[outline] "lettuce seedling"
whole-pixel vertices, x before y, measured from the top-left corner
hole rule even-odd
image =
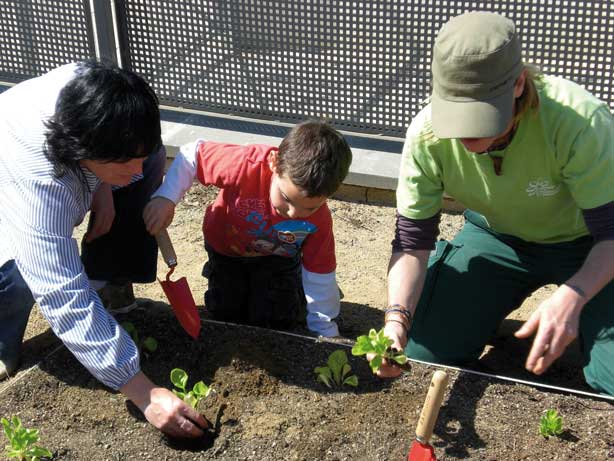
[[[356,356],[369,354],[373,354],[373,358],[369,362],[371,368],[374,374],[379,370],[384,359],[402,365],[406,365],[408,361],[407,356],[400,351],[394,350],[390,347],[394,342],[384,334],[383,327],[379,332],[374,329],[370,329],[369,334],[358,337],[355,344],[352,349],[352,354]]]
[[[347,376],[351,371],[351,370],[346,353],[342,350],[337,350],[329,355],[326,366],[316,367],[314,371],[317,375],[317,380],[323,382],[327,387],[332,388],[332,384],[335,384],[337,388],[346,385],[356,387],[358,384],[358,379],[356,375]]]
[[[190,405],[191,407],[195,409],[200,401],[208,396],[212,389],[201,381],[197,382],[189,392],[186,388],[188,379],[188,375],[183,369],[176,368],[171,371],[170,375],[171,383],[180,390],[173,390],[173,393]]]
[[[562,424],[562,418],[555,409],[548,409],[542,417],[541,416],[539,430],[541,435],[546,438],[553,436],[557,436],[563,433]]]
[[[157,350],[158,344],[156,339],[152,337],[146,337],[141,342],[138,332],[136,328],[132,322],[127,321],[121,323],[122,328],[129,334],[137,346],[139,352],[143,352],[146,357]]]
[[[42,458],[50,458],[54,455],[50,451],[34,444],[39,441],[39,430],[35,429],[27,429],[23,427],[21,421],[17,416],[13,416],[10,420],[3,418],[0,420],[5,434],[8,439],[10,444],[5,447],[8,458],[14,458],[21,461],[38,461]]]

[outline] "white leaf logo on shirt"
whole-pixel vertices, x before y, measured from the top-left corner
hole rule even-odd
[[[539,178],[533,181],[530,181],[526,190],[529,197],[543,197],[552,196],[558,193],[560,189],[560,185],[555,186],[547,179]]]

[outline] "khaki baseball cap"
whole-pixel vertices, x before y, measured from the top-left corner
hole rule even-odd
[[[510,20],[498,14],[487,12],[469,12],[453,18],[444,25],[438,34],[434,44],[432,65],[433,89],[431,100],[432,108],[432,126],[435,135],[440,138],[479,138],[497,136],[504,131],[513,115],[513,97],[514,85],[523,68],[521,48],[514,23]]]

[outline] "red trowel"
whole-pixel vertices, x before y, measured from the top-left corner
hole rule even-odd
[[[416,429],[416,438],[413,443],[407,458],[408,461],[436,461],[435,453],[429,442],[433,433],[434,426],[442,403],[448,380],[448,376],[446,372],[439,370],[434,373]]]
[[[182,277],[176,281],[171,281],[170,277],[174,271],[177,264],[177,258],[171,241],[167,231],[163,230],[155,236],[163,257],[170,270],[167,274],[165,281],[158,279],[168,300],[171,305],[178,320],[186,332],[196,340],[199,336],[201,325],[201,321],[190,289],[186,278]]]

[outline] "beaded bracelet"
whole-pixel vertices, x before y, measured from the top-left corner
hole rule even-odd
[[[385,323],[389,322],[393,322],[398,323],[402,325],[406,332],[408,331],[408,329],[407,325],[403,321],[396,319],[388,319],[384,321],[386,322]]]
[[[390,315],[396,313],[400,315],[401,320],[395,320],[403,325],[406,330],[409,330],[412,322],[412,316],[410,311],[403,306],[398,304],[393,304],[385,310],[384,322],[391,321],[395,319],[389,319]]]
[[[390,306],[385,310],[385,314],[394,313],[398,313],[403,316],[407,319],[408,323],[412,323],[412,315],[410,311],[406,308],[400,305],[396,304],[391,306]]]

